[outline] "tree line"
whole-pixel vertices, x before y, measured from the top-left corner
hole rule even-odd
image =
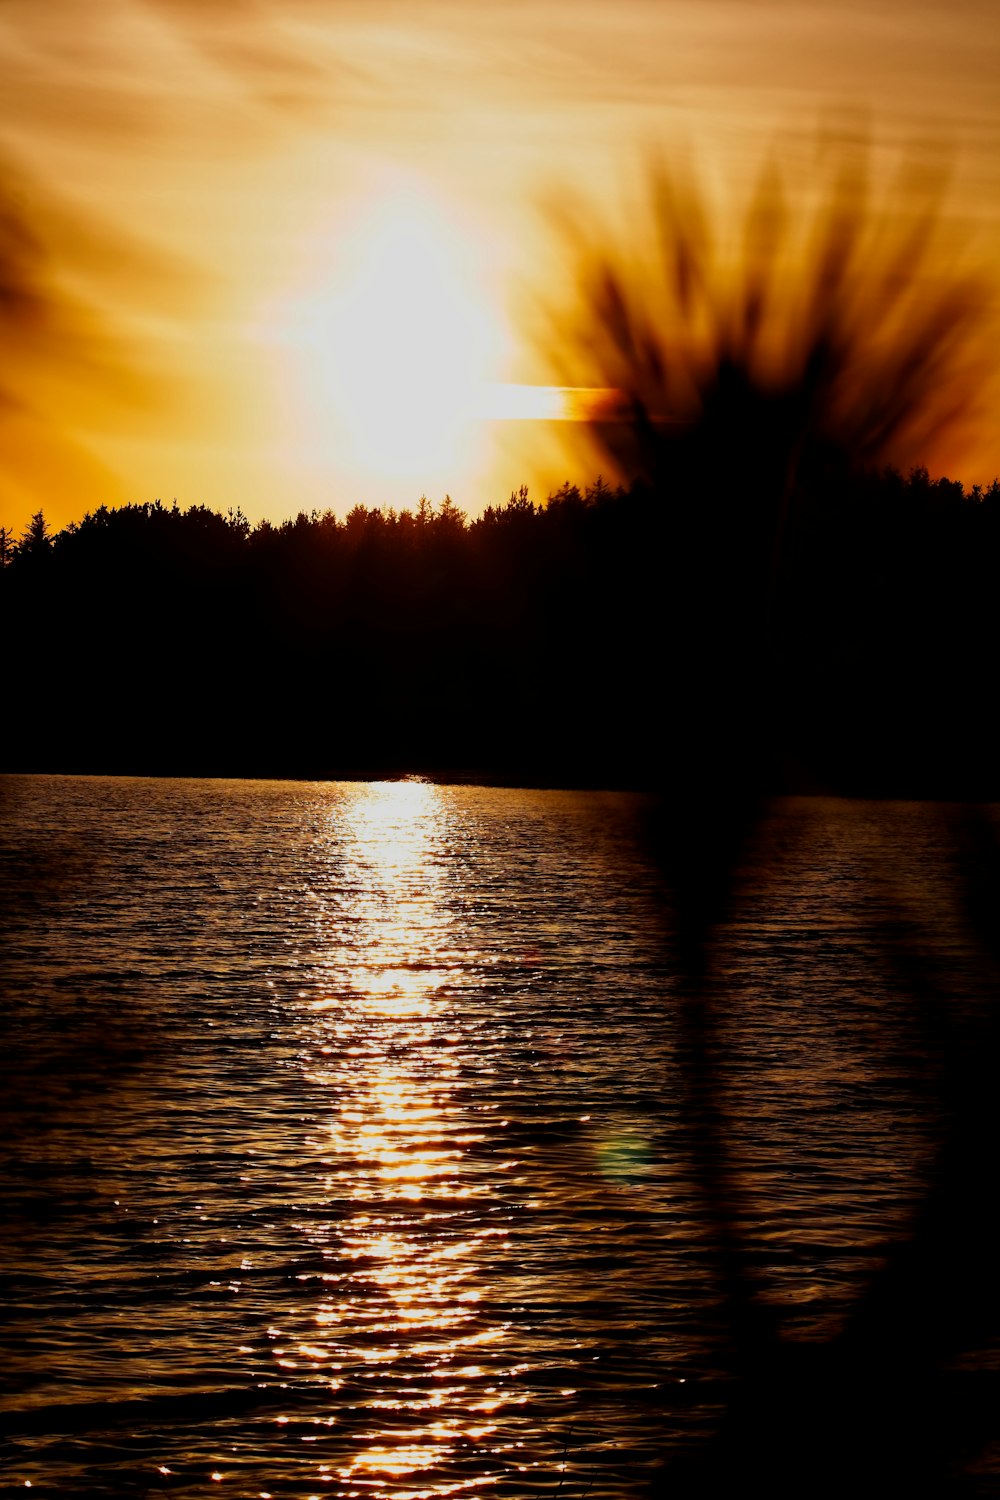
[[[585,489],[569,483],[538,504],[524,488],[472,519],[450,500],[401,510],[357,506],[342,518],[328,510],[252,525],[240,511],[150,503],[100,509],[53,535],[40,511],[19,538],[0,534],[0,608],[8,651],[5,769],[196,774],[331,776],[419,773],[560,784],[649,785],[682,772],[674,755],[692,699],[674,691],[681,676],[697,674],[701,703],[712,702],[718,661],[741,636],[740,604],[722,621],[706,618],[679,554],[679,519],[722,541],[741,500],[689,482],[675,493],[640,483],[615,487],[599,479]],[[994,579],[1000,555],[1000,484],[970,489],[919,470],[842,474],[799,496],[787,522],[769,626],[766,671],[752,678],[759,699],[748,739],[767,721],[772,785],[895,795],[1000,795],[989,700],[1000,634]]]

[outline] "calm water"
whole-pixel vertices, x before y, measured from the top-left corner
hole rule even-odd
[[[11,1492],[254,1497],[510,1495],[635,1496],[657,1451],[692,1441],[711,1420],[714,1291],[686,1148],[675,1009],[676,968],[638,798],[443,787],[417,782],[346,785],[38,777],[5,779],[0,897],[5,915],[3,1058],[3,1372],[9,1443],[0,1476]],[[886,921],[939,926],[957,954],[944,877],[945,822],[933,808],[798,802],[780,807],[747,897],[718,949],[720,1082],[748,1207],[744,1231],[761,1289],[802,1336],[833,1326],[913,1206],[933,1138],[924,1059],[900,985],[883,960]]]

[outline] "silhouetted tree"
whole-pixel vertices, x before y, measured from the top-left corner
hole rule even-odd
[[[52,548],[52,535],[43,511],[39,510],[32,516],[21,537],[18,547],[19,554],[26,558],[35,560],[47,555]]]
[[[631,221],[628,249],[595,242],[589,226],[570,229],[580,301],[554,338],[562,381],[612,392],[586,433],[602,460],[651,501],[663,519],[654,577],[663,607],[642,649],[665,726],[657,745],[662,815],[658,850],[670,887],[682,971],[677,1012],[691,1149],[705,1206],[706,1240],[726,1312],[724,1415],[717,1440],[668,1470],[660,1491],[673,1497],[759,1490],[774,1497],[961,1493],[967,1433],[940,1421],[948,1361],[961,1347],[948,1318],[971,1302],[997,1332],[992,1277],[971,1272],[989,1259],[973,1155],[994,1172],[1000,1146],[993,1076],[1000,1054],[987,1015],[957,1036],[937,1001],[927,1006],[934,1046],[946,1060],[943,1115],[950,1121],[925,1215],[835,1339],[811,1345],[786,1337],[780,1315],[756,1295],[742,1226],[753,1211],[733,1169],[715,1029],[715,933],[737,896],[744,849],[790,754],[814,758],[809,722],[834,723],[840,751],[862,730],[868,771],[900,740],[879,697],[902,709],[912,732],[915,700],[923,709],[923,770],[941,776],[946,740],[925,725],[950,697],[941,667],[963,656],[943,611],[976,574],[966,523],[976,512],[960,488],[915,468],[906,483],[871,471],[919,451],[976,396],[973,336],[982,320],[982,291],[964,275],[931,275],[937,200],[928,194],[915,214],[875,206],[863,159],[846,151],[819,217],[797,246],[778,172],[766,166],[746,216],[741,267],[735,275],[715,258],[707,215],[695,187],[657,167],[650,180],[652,254],[641,262]],[[844,754],[820,757],[824,775],[843,773]],[[809,681],[818,681],[836,705],[826,717]],[[555,501],[562,513],[580,504],[571,487]],[[970,1283],[957,1287],[962,1253],[970,1256]],[[989,871],[997,867],[996,849],[980,839]]]

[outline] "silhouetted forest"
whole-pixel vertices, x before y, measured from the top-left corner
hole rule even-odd
[[[687,482],[563,488],[538,505],[523,490],[471,520],[449,500],[412,511],[356,508],[343,519],[328,511],[252,527],[242,513],[144,503],[100,510],[53,536],[40,512],[19,539],[0,534],[7,726],[3,760],[6,769],[325,777],[410,772],[560,784],[646,785],[684,772],[675,760],[679,681],[689,661],[705,666],[704,637],[719,626],[700,612],[677,540],[694,515],[711,559],[713,528],[728,535],[719,555],[733,553],[732,516],[739,513],[738,467],[732,464],[729,493]],[[994,581],[1000,556],[1000,483],[966,493],[959,482],[885,470],[823,477],[798,498],[784,530],[781,569],[769,602],[766,776],[773,788],[831,789],[881,795],[1000,797],[1000,746],[989,703],[1000,633]],[[754,713],[727,725],[726,763],[756,755]],[[741,604],[733,599],[722,628],[739,637]],[[717,685],[704,680],[697,690],[704,707]]]

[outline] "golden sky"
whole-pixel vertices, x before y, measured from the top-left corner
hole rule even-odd
[[[473,513],[527,480],[537,493],[565,476],[550,437],[552,397],[524,389],[554,379],[522,325],[532,292],[553,293],[568,270],[554,251],[544,209],[572,186],[622,216],[648,143],[685,155],[719,204],[741,194],[777,140],[805,178],[818,131],[846,121],[868,132],[875,158],[948,149],[954,234],[979,268],[1000,266],[1000,11],[993,1],[660,0],[250,0],[0,0],[3,113],[0,117],[0,522],[19,528],[40,504],[57,527],[97,505],[163,498],[280,519],[302,508],[413,503],[447,493]],[[1000,467],[1000,445],[987,411],[955,464],[958,478],[989,480]]]

